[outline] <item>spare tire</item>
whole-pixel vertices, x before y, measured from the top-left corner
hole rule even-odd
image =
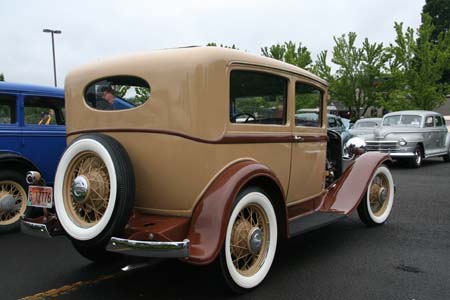
[[[72,142],[65,151],[59,163],[56,174],[54,188],[54,196],[55,206],[59,221],[67,233],[73,240],[86,246],[95,247],[104,247],[112,236],[121,236],[128,221],[134,204],[135,182],[133,168],[127,152],[119,142],[109,136],[101,134],[87,134],[79,137]]]

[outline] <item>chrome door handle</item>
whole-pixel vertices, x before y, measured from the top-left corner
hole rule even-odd
[[[302,137],[298,135],[294,135],[294,141],[297,142],[302,142],[304,140],[303,137]]]

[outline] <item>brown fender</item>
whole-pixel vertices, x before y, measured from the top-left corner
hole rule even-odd
[[[355,209],[356,209],[367,190],[368,185],[378,167],[385,162],[391,160],[388,154],[376,152],[368,152],[356,159],[354,163],[347,168],[326,195],[320,210],[322,212],[329,212],[348,215]]]
[[[202,265],[211,263],[217,256],[221,250],[226,232],[227,223],[236,197],[239,192],[251,179],[262,176],[268,178],[277,184],[284,197],[284,191],[279,181],[272,171],[267,167],[254,161],[240,161],[230,166],[219,174],[210,185],[197,205],[194,211],[187,237],[191,241],[190,250],[190,256],[186,261],[193,264]]]

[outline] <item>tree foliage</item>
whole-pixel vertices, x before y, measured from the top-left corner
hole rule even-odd
[[[0,73],[0,81],[5,81],[5,78],[3,73]]]
[[[449,44],[450,45],[449,35],[441,34],[436,42],[433,38],[434,27],[431,16],[424,14],[422,26],[415,32],[410,26],[405,30],[402,23],[395,23],[396,39],[386,50],[390,57],[389,64],[386,76],[389,80],[386,84],[382,105],[391,110],[408,109],[417,109],[432,110],[442,104],[445,100],[444,96],[447,88],[446,84],[440,82],[444,71],[450,62]]]
[[[269,47],[265,47],[261,48],[261,54],[264,56],[269,57],[289,63],[302,68],[308,69],[309,65],[312,63],[311,54],[307,47],[303,46],[301,42],[300,42],[297,47],[297,43],[290,41],[281,44],[273,45]]]
[[[224,48],[233,49],[239,50],[240,49],[236,47],[235,44],[233,44],[230,46],[222,44],[218,45],[218,44],[214,42],[210,42],[205,46],[216,47],[220,47]]]
[[[447,33],[450,29],[450,1],[446,0],[427,0],[423,8],[423,15],[429,15],[432,19],[433,24],[435,27],[433,31],[431,36],[432,40],[437,41],[440,33]],[[425,23],[426,21],[423,17],[422,21]]]

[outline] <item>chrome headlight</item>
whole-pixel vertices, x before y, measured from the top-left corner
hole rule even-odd
[[[351,159],[355,158],[363,154],[367,151],[366,148],[366,142],[361,138],[357,137],[353,137],[346,142],[344,148],[344,158]]]
[[[399,142],[399,145],[402,146],[406,146],[407,145],[407,141],[403,139],[402,138]]]

